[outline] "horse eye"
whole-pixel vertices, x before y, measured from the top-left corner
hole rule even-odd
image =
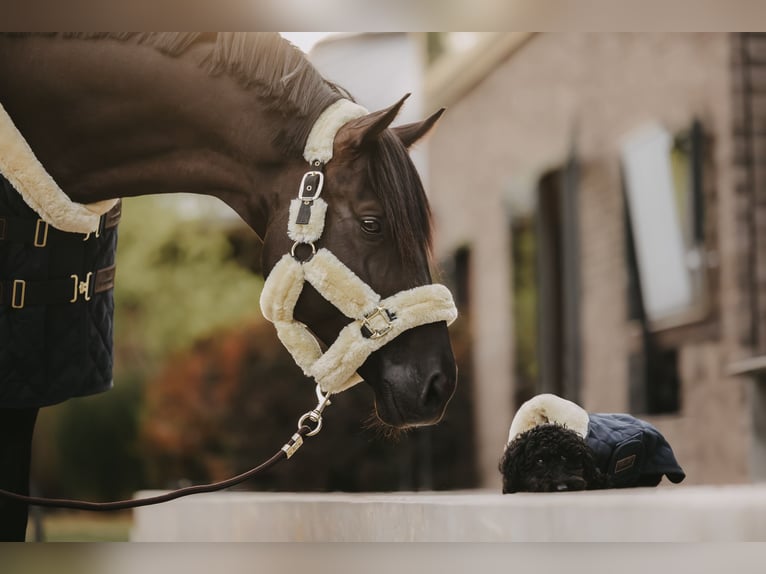
[[[381,232],[382,228],[380,221],[377,218],[367,217],[362,219],[361,227],[366,233],[371,234],[378,234]]]
[[[561,458],[560,456],[562,462],[566,462],[567,460],[566,456],[562,455],[561,454]]]
[[[537,461],[537,465],[541,466],[544,465],[544,460],[542,459],[538,459]]]

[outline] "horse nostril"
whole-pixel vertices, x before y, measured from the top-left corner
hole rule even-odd
[[[421,395],[421,406],[427,409],[440,409],[444,406],[451,396],[453,388],[447,376],[441,371],[434,371],[427,380]]]

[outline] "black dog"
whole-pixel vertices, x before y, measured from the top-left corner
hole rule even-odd
[[[548,423],[533,427],[520,435],[508,445],[500,462],[500,470],[503,476],[503,493],[569,491],[606,488],[608,483],[606,476],[599,470],[592,451],[579,434],[557,423]]]
[[[545,394],[536,396],[522,406],[513,421],[507,444],[499,466],[503,479],[503,493],[525,492],[554,492],[657,485],[665,474],[674,484],[682,481],[686,476],[678,464],[670,446],[658,430],[649,423],[626,414],[589,414],[577,405],[554,395]]]

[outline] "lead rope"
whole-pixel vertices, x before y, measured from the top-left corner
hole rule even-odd
[[[301,416],[298,422],[298,429],[279,451],[263,463],[241,474],[225,480],[208,484],[190,486],[159,495],[140,499],[115,501],[99,503],[86,501],[28,496],[0,489],[0,497],[26,503],[33,506],[64,508],[91,511],[114,511],[158,504],[195,494],[215,492],[237,485],[254,477],[271,468],[281,461],[291,458],[304,442],[304,437],[314,436],[321,431],[324,409],[330,404],[329,393],[324,396],[317,384],[316,391],[318,402],[315,408]]]

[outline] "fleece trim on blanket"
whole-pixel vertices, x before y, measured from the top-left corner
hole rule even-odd
[[[61,231],[86,234],[96,231],[99,225],[99,218],[116,204],[118,199],[107,200],[85,205],[74,202],[65,194],[38,160],[32,150],[3,107],[0,104],[0,171],[33,210],[46,222]]]

